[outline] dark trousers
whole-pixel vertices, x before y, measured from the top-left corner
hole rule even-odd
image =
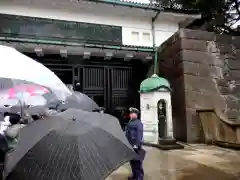
[[[130,163],[132,171],[133,178],[136,180],[143,180],[144,173],[143,166],[143,162],[140,160],[131,160]]]
[[[5,155],[8,149],[8,146],[6,140],[4,136],[0,134],[0,180],[2,180],[2,175],[4,168],[4,163]]]

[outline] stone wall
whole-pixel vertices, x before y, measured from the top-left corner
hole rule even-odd
[[[181,29],[163,44],[159,49],[159,74],[167,78],[170,82],[173,88],[172,98],[173,108],[173,118],[175,135],[176,139],[189,142],[200,142],[203,140],[203,136],[201,124],[199,118],[196,113],[196,110],[203,109],[214,109],[219,116],[227,121],[230,121],[234,123],[240,122],[239,116],[240,112],[240,37],[234,37],[222,35],[217,35],[213,33],[209,32],[185,29]]]

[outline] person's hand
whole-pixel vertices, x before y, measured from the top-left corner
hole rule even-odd
[[[135,145],[133,147],[134,150],[138,149],[138,147],[139,146]]]

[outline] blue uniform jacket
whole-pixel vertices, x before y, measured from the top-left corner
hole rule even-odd
[[[127,124],[126,129],[126,136],[129,142],[132,146],[138,146],[136,147],[141,148],[143,140],[143,126],[142,122],[138,119],[132,119],[134,120],[129,120],[131,121]]]

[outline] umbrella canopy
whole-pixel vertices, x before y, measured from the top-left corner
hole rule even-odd
[[[100,110],[100,107],[90,98],[86,95],[79,92],[73,92],[73,94],[69,96],[63,101],[58,98],[55,93],[51,91],[51,89],[43,86],[26,81],[20,80],[16,80],[5,78],[0,78],[0,107],[8,106],[6,108],[0,108],[0,112],[4,112],[2,111],[5,110],[12,112],[12,107],[16,107],[21,111],[19,107],[23,107],[23,110],[33,115],[38,114],[42,114],[42,112],[45,112],[46,108],[50,108],[55,109],[60,111],[65,110],[70,108],[74,108],[83,110],[91,112],[93,111]]]
[[[23,80],[42,85],[51,88],[58,96],[60,98],[64,101],[65,97],[72,94],[71,92],[61,80],[51,71],[43,65],[19,52],[13,48],[6,46],[0,45],[0,77],[4,78],[15,79]]]
[[[4,167],[4,179],[11,180],[19,179],[24,180],[37,180],[35,179],[48,180],[58,179],[65,180],[103,180],[114,170],[124,163],[136,157],[135,153],[132,149],[120,127],[117,119],[109,115],[105,114],[96,113],[73,109],[68,110],[55,116],[50,116],[42,120],[37,121],[24,128],[20,131],[20,140],[15,150],[7,154]]]
[[[74,94],[70,96],[62,103],[60,103],[59,108],[59,109],[63,110],[72,108],[79,109],[91,112],[97,110],[101,109],[100,108],[96,103],[96,102],[91,99],[91,98],[86,95],[82,93],[76,91],[72,93]]]
[[[46,106],[46,105],[59,100],[54,92],[52,92],[50,88],[45,87],[41,85],[22,80],[18,80],[6,78],[0,78],[0,105],[6,105],[15,106],[18,104],[22,105],[35,106]]]

